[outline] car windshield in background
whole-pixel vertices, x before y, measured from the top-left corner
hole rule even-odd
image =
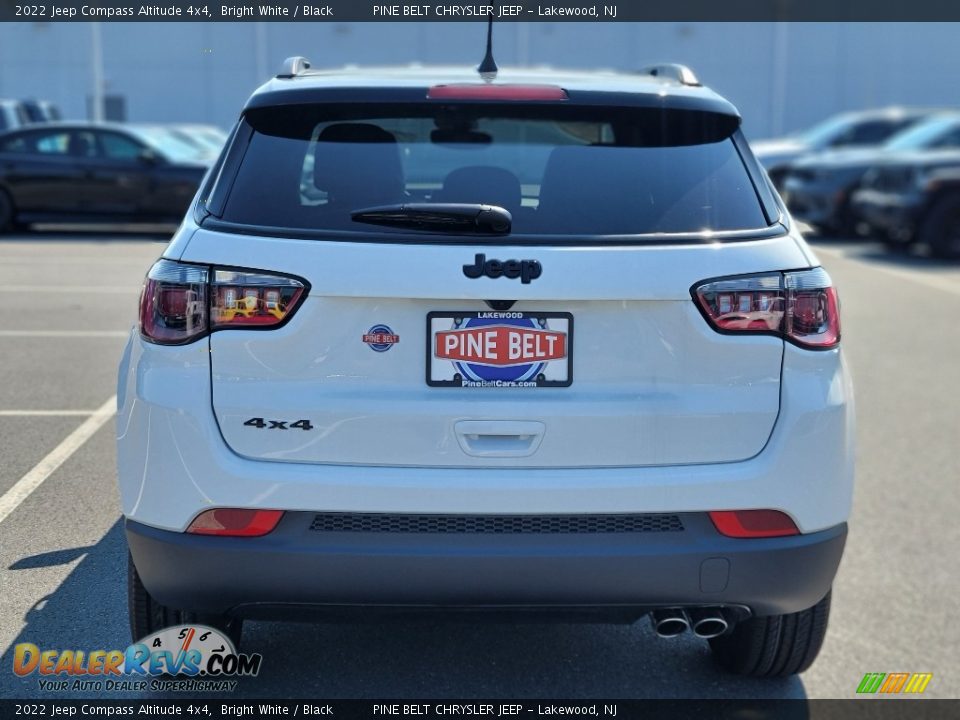
[[[881,144],[893,135],[906,128],[918,120],[920,116],[894,116],[865,119],[850,115],[840,115],[824,121],[801,133],[799,137],[802,142],[816,148],[873,145]]]
[[[960,145],[960,116],[951,115],[936,117],[918,124],[898,133],[884,145],[884,149],[897,151],[922,149],[942,146],[946,145],[952,147]]]
[[[168,160],[174,162],[203,163],[211,161],[211,152],[202,147],[191,144],[179,138],[167,128],[159,127],[139,126],[141,127],[129,127],[130,131],[151,147],[158,151]]]
[[[390,233],[399,230],[358,225],[351,217],[357,210],[409,203],[487,204],[502,207],[512,214],[512,234],[555,235],[629,235],[659,233],[696,233],[764,228],[768,225],[750,176],[732,138],[738,127],[737,118],[704,112],[654,109],[523,107],[442,104],[394,106],[314,105],[292,114],[287,107],[249,110],[245,118],[254,131],[235,178],[220,179],[233,183],[221,219],[250,226]]]

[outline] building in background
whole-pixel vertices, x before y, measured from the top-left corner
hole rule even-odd
[[[839,111],[896,104],[960,107],[956,77],[960,62],[959,25],[945,23],[504,23],[495,25],[495,54],[499,65],[533,65],[630,70],[652,62],[672,61],[690,64],[704,81],[737,104],[743,114],[748,137],[758,138],[801,129]],[[136,121],[213,123],[227,128],[254,87],[270,77],[288,55],[305,55],[318,67],[419,62],[425,64],[477,64],[482,55],[486,23],[469,23],[101,23],[99,28],[106,115]],[[89,117],[93,90],[92,23],[7,23],[0,25],[0,97],[41,97],[55,101],[67,118]]]

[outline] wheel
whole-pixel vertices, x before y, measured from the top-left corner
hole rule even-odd
[[[940,258],[960,258],[960,195],[946,195],[938,200],[929,212],[920,230],[918,240],[929,247],[933,256]]]
[[[823,228],[825,236],[830,237],[844,239],[850,239],[859,237],[858,228],[858,219],[851,206],[848,200],[844,200],[835,210],[833,215]]]
[[[718,664],[729,672],[756,677],[784,677],[805,671],[815,660],[821,648],[827,628],[831,596],[829,592],[824,598],[811,608],[792,614],[752,618],[737,624],[731,632],[710,640],[711,649]]]
[[[12,230],[14,226],[15,207],[8,193],[4,190],[0,188],[0,233],[6,232]]]
[[[128,610],[132,639],[136,641],[169,626],[192,623],[207,625],[224,633],[234,644],[235,648],[239,650],[242,632],[242,619],[219,615],[206,614],[174,609],[158,603],[148,592],[142,582],[131,557],[128,552]]]

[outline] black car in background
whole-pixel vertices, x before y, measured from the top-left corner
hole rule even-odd
[[[59,123],[33,126],[0,135],[0,230],[38,222],[179,222],[188,206],[211,162],[210,155],[199,156],[189,145],[179,143],[168,135],[118,124]]]
[[[906,153],[930,150],[960,149],[960,112],[941,112],[933,115],[899,132],[882,145],[863,148],[850,148],[810,154],[794,162],[785,173],[781,193],[794,218],[815,226],[822,235],[837,237],[855,236],[860,222],[851,202],[852,193],[857,189],[865,173],[873,167],[894,161]]]
[[[852,194],[852,208],[871,228],[874,234],[880,236],[891,246],[903,248],[913,244],[927,245],[935,257],[960,258],[960,149],[907,154],[873,168],[864,175],[860,188]]]

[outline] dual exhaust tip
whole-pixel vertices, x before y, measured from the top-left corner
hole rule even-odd
[[[651,614],[651,618],[654,629],[658,636],[666,638],[679,636],[689,629],[699,638],[708,639],[720,636],[726,632],[729,625],[720,608],[695,608],[685,611],[680,609],[668,608],[655,610]]]

